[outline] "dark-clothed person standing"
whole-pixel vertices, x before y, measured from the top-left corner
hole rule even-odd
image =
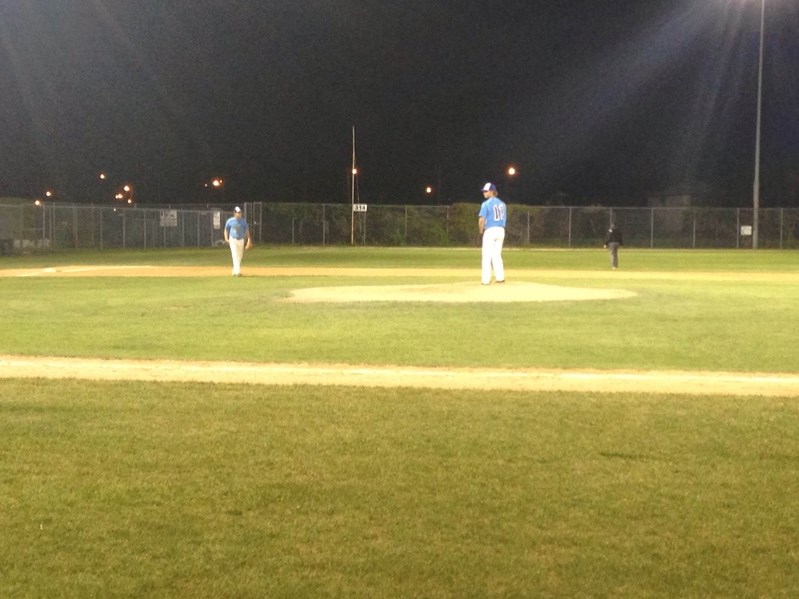
[[[623,234],[616,224],[611,224],[603,246],[609,250],[611,268],[615,270],[618,268],[618,253],[619,247],[623,245]]]

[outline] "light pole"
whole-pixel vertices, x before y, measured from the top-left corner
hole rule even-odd
[[[358,173],[356,158],[356,138],[355,127],[353,124],[352,129],[352,155],[351,178],[351,245],[354,245],[354,225],[355,219],[354,215],[355,211],[356,189],[356,183],[357,185],[356,177]]]
[[[764,41],[764,30],[765,0],[761,0],[760,30],[759,49],[758,78],[757,101],[756,130],[755,155],[755,163],[753,193],[753,211],[752,244],[753,249],[758,249],[759,225],[760,185],[760,168],[762,93],[763,67]]]

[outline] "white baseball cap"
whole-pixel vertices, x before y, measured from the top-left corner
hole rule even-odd
[[[241,213],[242,211],[243,210],[239,207],[237,205],[234,209],[234,213]]]

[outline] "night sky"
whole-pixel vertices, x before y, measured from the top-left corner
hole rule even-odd
[[[0,4],[0,196],[39,197],[47,188],[69,201],[111,201],[115,184],[132,183],[139,203],[279,201],[348,202],[353,125],[356,130],[359,202],[428,204],[481,200],[480,184],[495,180],[506,200],[531,204],[645,205],[648,195],[687,186],[708,190],[714,204],[751,205],[754,159],[760,8],[758,0],[506,0],[502,1],[378,0],[3,0]],[[766,0],[762,153],[762,206],[799,207],[799,4],[793,0]],[[215,176],[225,179],[224,192],[204,186]],[[520,173],[510,180],[504,171],[512,163]],[[100,171],[110,173],[106,184],[98,179]]]

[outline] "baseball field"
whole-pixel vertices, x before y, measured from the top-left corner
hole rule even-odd
[[[2,452],[0,592],[3,596],[520,596],[787,596],[799,585],[799,521],[792,506],[799,487],[799,261],[795,252],[621,250],[621,269],[612,272],[602,250],[505,250],[507,284],[479,285],[479,249],[256,248],[245,256],[242,278],[232,278],[226,249],[83,252],[4,258],[0,265],[3,334],[0,339],[0,448]]]

